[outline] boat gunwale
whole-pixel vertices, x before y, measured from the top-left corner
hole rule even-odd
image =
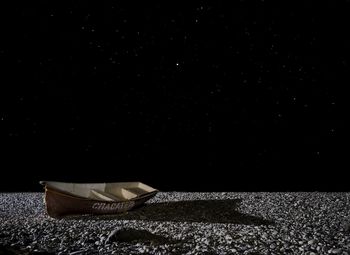
[[[152,195],[158,193],[158,190],[155,189],[154,191],[148,192],[144,194],[128,200],[116,201],[104,201],[92,198],[88,198],[73,194],[72,194],[68,192],[51,186],[46,183],[42,185],[45,185],[45,194],[48,192],[54,193],[58,195],[63,196],[70,198],[88,201],[93,201],[111,204],[116,203],[122,203],[130,201],[136,201]]]

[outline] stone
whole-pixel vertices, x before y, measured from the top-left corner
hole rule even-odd
[[[147,243],[155,245],[159,244],[163,244],[171,242],[171,241],[164,237],[160,235],[157,235],[145,230],[141,230],[129,228],[124,228],[126,229],[117,229],[112,231],[108,236],[105,243],[115,242],[136,243]]]

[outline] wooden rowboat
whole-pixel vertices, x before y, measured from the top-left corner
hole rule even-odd
[[[91,214],[118,214],[132,209],[141,205],[148,200],[155,196],[158,190],[140,182],[126,182],[104,183],[72,183],[48,181],[42,181],[39,183],[45,186],[45,204],[48,215],[55,218],[60,218],[68,215]]]

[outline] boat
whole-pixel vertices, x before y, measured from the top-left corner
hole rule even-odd
[[[151,187],[141,182],[123,182],[101,183],[74,183],[51,181],[39,181],[45,187],[45,204],[48,215],[54,218],[60,218],[71,215],[80,215],[87,214],[94,215],[117,214],[125,212],[140,206],[157,194],[158,190]]]

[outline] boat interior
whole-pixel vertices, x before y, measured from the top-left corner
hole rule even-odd
[[[63,182],[43,181],[39,183],[47,186],[52,188],[63,192],[72,195],[85,198],[102,201],[125,201],[138,198],[144,196],[157,190],[147,185],[140,182],[128,182],[106,183],[69,183]]]

